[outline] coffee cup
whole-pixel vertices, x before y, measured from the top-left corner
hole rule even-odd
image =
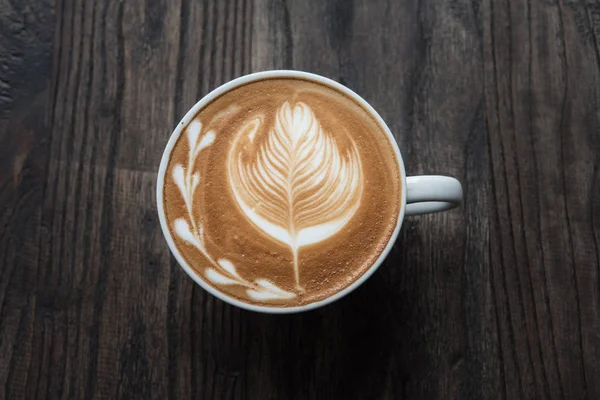
[[[303,71],[276,70],[248,74],[224,84],[209,93],[191,108],[177,125],[165,148],[158,171],[156,199],[161,228],[170,250],[184,271],[201,287],[221,300],[248,310],[280,314],[306,311],[330,304],[356,289],[378,269],[393,247],[405,216],[445,211],[458,206],[463,198],[461,183],[453,177],[429,175],[407,177],[400,150],[388,126],[372,106],[356,93],[331,79]]]

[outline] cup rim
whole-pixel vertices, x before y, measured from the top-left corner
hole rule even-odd
[[[202,288],[214,296],[230,304],[247,310],[270,314],[289,314],[312,310],[332,303],[344,297],[360,286],[378,269],[389,254],[397,238],[404,219],[406,204],[406,174],[402,157],[397,142],[386,123],[373,107],[359,95],[345,86],[331,79],[312,73],[295,70],[268,70],[245,75],[232,80],[216,88],[200,99],[185,115],[171,134],[163,153],[158,171],[156,193],[157,209],[162,232],[171,252],[182,269]],[[163,205],[163,193],[165,174],[171,153],[181,134],[190,122],[202,108],[221,95],[228,91],[244,84],[270,78],[291,78],[311,80],[331,87],[347,95],[355,100],[371,115],[375,118],[387,136],[394,150],[400,171],[401,185],[401,205],[395,228],[384,249],[370,268],[351,284],[327,298],[309,304],[291,307],[281,306],[263,306],[243,302],[212,287],[191,268],[180,253],[173,239],[167,223]]]

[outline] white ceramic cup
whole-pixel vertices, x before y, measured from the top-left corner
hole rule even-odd
[[[278,314],[302,312],[327,305],[343,297],[353,291],[369,278],[381,265],[395,243],[405,215],[414,215],[444,211],[458,206],[462,200],[463,196],[461,184],[457,179],[445,176],[429,175],[406,177],[403,160],[395,139],[383,119],[362,97],[339,83],[332,80],[312,73],[290,70],[274,70],[255,73],[243,76],[224,84],[212,91],[195,104],[177,125],[166,146],[160,164],[157,181],[157,207],[162,231],[172,253],[186,273],[200,286],[213,295],[226,302],[244,309],[260,312]],[[220,291],[208,284],[189,266],[176,247],[166,221],[163,205],[163,193],[165,174],[172,149],[187,125],[203,107],[224,93],[234,88],[251,82],[268,78],[287,78],[285,77],[306,79],[332,87],[354,99],[375,118],[385,132],[396,155],[402,181],[401,206],[395,229],[389,241],[380,256],[366,272],[349,286],[325,299],[302,306],[287,307],[279,306],[261,306],[243,302]]]

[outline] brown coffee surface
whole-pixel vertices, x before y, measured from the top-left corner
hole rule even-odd
[[[299,306],[328,298],[353,283],[369,269],[382,253],[395,229],[401,205],[401,177],[395,151],[382,127],[357,101],[334,88],[314,81],[292,78],[273,78],[252,82],[230,90],[203,107],[183,130],[171,153],[164,180],[163,196],[165,215],[173,240],[182,256],[199,277],[219,291],[246,303],[268,306]]]

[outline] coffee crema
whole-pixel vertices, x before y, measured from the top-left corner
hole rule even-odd
[[[246,303],[267,306],[299,306],[328,298],[353,283],[375,263],[390,240],[398,220],[401,203],[401,181],[398,161],[393,146],[382,127],[356,100],[328,85],[300,78],[266,78],[231,89],[200,109],[183,130],[170,155],[164,180],[163,203],[167,224],[178,251],[199,277],[219,291]]]

